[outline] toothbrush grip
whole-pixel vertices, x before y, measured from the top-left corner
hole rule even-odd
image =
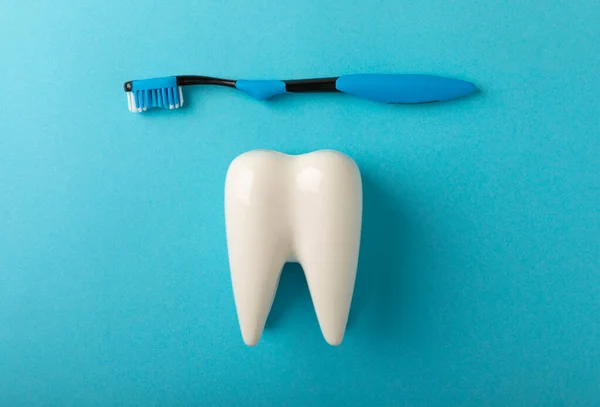
[[[430,75],[404,74],[353,74],[339,77],[335,84],[337,90],[354,96],[375,101],[390,103],[421,103],[448,100],[464,96],[471,93],[476,89],[474,84],[465,81]]]
[[[286,93],[286,83],[279,80],[237,80],[235,84],[236,88],[244,92],[250,96],[258,100],[265,100],[276,95]]]

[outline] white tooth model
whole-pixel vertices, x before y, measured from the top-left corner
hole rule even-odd
[[[240,155],[231,163],[227,175],[225,189],[225,207],[227,240],[232,282],[238,318],[244,342],[251,346],[256,345],[260,338],[274,299],[282,269],[286,262],[299,262],[304,271],[321,330],[327,342],[332,345],[339,345],[343,339],[354,287],[359,252],[362,214],[362,184],[359,169],[351,158],[337,151],[325,150],[294,156],[267,150],[255,150]]]

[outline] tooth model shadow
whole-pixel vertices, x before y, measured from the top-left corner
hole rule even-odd
[[[241,155],[232,162],[228,170],[225,188],[225,209],[228,251],[232,282],[238,318],[244,342],[250,346],[258,344],[274,299],[282,269],[286,262],[298,262],[302,265],[321,330],[326,341],[332,345],[339,345],[343,339],[354,288],[359,251],[362,215],[362,184],[359,170],[352,159],[339,152],[326,150],[295,156],[264,150],[255,150]]]

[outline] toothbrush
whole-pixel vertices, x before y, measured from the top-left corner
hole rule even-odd
[[[407,74],[353,74],[335,77],[294,80],[234,80],[203,76],[187,75],[128,81],[124,85],[128,101],[129,111],[140,112],[159,107],[169,109],[180,108],[183,104],[183,87],[193,85],[216,85],[237,88],[257,100],[264,100],[279,94],[313,92],[339,92],[374,101],[388,103],[423,103],[449,100],[468,95],[476,90],[475,85],[466,81],[431,75]]]

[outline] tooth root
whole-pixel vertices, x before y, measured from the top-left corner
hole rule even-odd
[[[313,155],[311,164],[303,167],[296,177],[296,209],[299,215],[295,224],[295,241],[298,259],[304,270],[315,310],[323,336],[330,345],[340,345],[344,335],[353,293],[357,267],[360,241],[362,210],[362,187],[360,173],[354,161],[340,153],[327,151]]]
[[[274,182],[272,175],[275,168],[276,157],[271,157],[265,160],[257,159],[256,154],[246,153],[235,159],[228,170],[225,188],[225,208],[228,251],[232,283],[239,323],[244,342],[251,346],[256,345],[261,337],[277,288],[282,268],[289,254],[289,245],[284,232],[285,216],[282,204],[277,200],[278,182]]]
[[[230,253],[230,266],[233,289],[240,328],[244,342],[251,347],[259,342],[261,336],[276,293],[282,268],[286,258],[278,256],[272,257],[273,253],[277,253],[277,249],[272,246],[250,253],[246,251],[233,249]],[[237,241],[234,237],[230,246],[234,248],[239,245],[253,245],[250,243],[243,243],[243,237]]]
[[[356,262],[345,262],[339,256],[325,256],[320,259],[314,259],[315,255],[309,255],[299,259],[305,273],[311,296],[317,317],[323,336],[328,343],[335,346],[341,344],[345,331],[351,303],[356,275]],[[314,257],[312,261],[306,258]]]

